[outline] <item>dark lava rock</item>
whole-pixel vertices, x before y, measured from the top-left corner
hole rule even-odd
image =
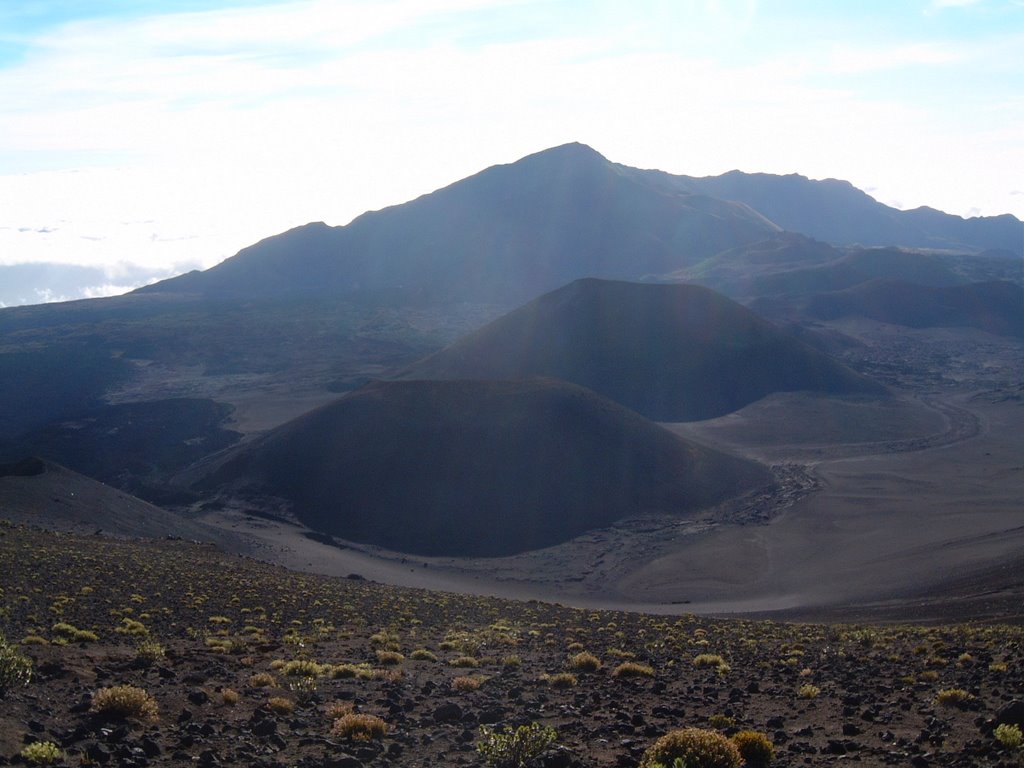
[[[1024,727],[1024,703],[1020,700],[1013,700],[1002,707],[998,712],[995,719],[995,725],[1000,725],[1004,724],[1011,725],[1016,725],[1019,727]]]
[[[453,702],[448,702],[441,705],[434,711],[433,716],[434,720],[439,723],[460,722],[463,717],[463,710],[459,705]]]
[[[326,758],[322,764],[324,768],[362,768],[363,764],[358,758],[348,754],[341,754]]]
[[[188,693],[188,700],[195,705],[203,705],[209,701],[209,695],[202,689],[194,689]]]

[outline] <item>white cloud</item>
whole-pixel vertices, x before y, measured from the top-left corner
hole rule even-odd
[[[967,45],[940,40],[886,42],[808,36],[808,44],[731,60],[718,50],[755,46],[758,20],[770,13],[752,0],[651,4],[638,13],[613,3],[596,4],[593,16],[553,24],[557,2],[468,0],[302,1],[261,7],[123,20],[83,21],[50,31],[19,65],[0,70],[0,157],[31,166],[31,157],[65,158],[79,170],[0,175],[0,262],[40,260],[78,264],[135,262],[168,268],[183,261],[208,267],[256,240],[315,219],[341,225],[364,210],[400,203],[489,166],[567,141],[585,140],[614,161],[700,175],[740,169],[837,177],[877,188],[879,196],[965,212],[974,205],[998,214],[1012,204],[1002,169],[1016,167],[1024,139],[1012,126],[1013,107],[997,108],[979,85],[971,94],[950,93],[940,106],[911,98],[927,77],[955,70],[1017,73],[1017,39]],[[507,31],[495,21],[496,8],[513,9],[527,31]],[[892,94],[867,90],[866,82],[879,73],[905,86]],[[969,96],[975,101],[969,111],[948,108]]]

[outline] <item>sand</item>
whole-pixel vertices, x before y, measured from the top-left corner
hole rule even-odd
[[[747,498],[692,522],[657,519],[635,520],[588,534],[566,544],[517,556],[490,559],[414,558],[357,545],[333,546],[310,540],[298,526],[221,512],[203,517],[203,522],[249,536],[254,555],[299,570],[342,576],[352,574],[389,584],[526,599],[552,600],[582,607],[625,608],[663,613],[762,614],[781,611],[802,618],[842,613],[870,618],[872,612],[893,616],[917,606],[917,618],[948,618],[979,609],[976,598],[1024,571],[1024,438],[1019,427],[1024,408],[1017,402],[959,394],[932,396],[922,404],[931,411],[906,414],[904,438],[891,434],[874,444],[863,441],[862,428],[851,431],[856,440],[846,445],[821,446],[814,458],[795,464],[812,482],[791,495],[768,500],[765,510]],[[736,435],[746,432],[703,421],[688,433],[720,448],[743,449]],[[765,446],[762,428],[745,452],[792,468],[793,444]],[[737,417],[765,422],[771,409],[761,406]],[[815,397],[805,407],[821,411],[822,403]],[[735,512],[755,508],[762,518]]]

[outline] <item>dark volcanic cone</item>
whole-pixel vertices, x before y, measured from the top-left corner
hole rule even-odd
[[[710,418],[734,411],[772,392],[805,390],[832,393],[883,393],[883,388],[810,347],[735,302],[708,289],[691,285],[638,284],[584,279],[543,296],[418,363],[406,373],[409,379],[513,379],[539,375],[559,378],[591,389],[657,421],[684,421]]]
[[[434,555],[500,555],[548,546],[637,513],[684,514],[768,482],[768,473],[762,466],[689,444],[643,417],[587,390],[559,381],[537,379],[517,382],[443,381],[375,383],[277,428],[253,443],[230,450],[196,487],[242,498],[278,500],[308,526],[344,538],[405,552]]]

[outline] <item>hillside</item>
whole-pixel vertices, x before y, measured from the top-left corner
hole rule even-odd
[[[533,301],[411,367],[403,376],[412,379],[513,379],[546,375],[585,386],[656,421],[686,421],[727,414],[774,391],[808,390],[841,393],[882,393],[882,388],[808,346],[734,302],[706,288],[689,285],[634,284],[587,279],[578,281]]]
[[[195,272],[139,290],[144,293],[195,292],[211,295],[357,294],[386,301],[469,301],[511,303],[524,301],[572,280],[588,276],[625,279],[664,274],[737,245],[761,239],[778,228],[744,205],[680,191],[667,191],[621,169],[587,146],[571,144],[531,155],[509,165],[496,166],[408,203],[362,215],[343,228],[313,223],[261,241],[203,273]]]
[[[991,282],[949,287],[927,287],[899,281],[878,280],[862,284],[848,290],[817,294],[795,303],[802,313],[817,319],[827,320],[854,315],[865,317],[882,322],[916,328],[937,327],[972,327],[995,334],[1024,337],[1024,289],[1010,282]]]
[[[628,516],[646,513],[685,514],[769,481],[767,471],[758,465],[687,444],[660,427],[591,392],[559,381],[537,379],[523,382],[398,382],[373,384],[307,414],[223,455],[192,484],[195,489],[259,508],[287,509],[305,525],[341,538],[424,555],[497,555],[545,547]]]
[[[100,531],[109,536],[136,538],[157,538],[170,537],[213,542],[231,546],[238,546],[236,537],[169,512],[52,462],[32,457],[0,465],[0,515],[5,520],[56,530],[91,534]]]

